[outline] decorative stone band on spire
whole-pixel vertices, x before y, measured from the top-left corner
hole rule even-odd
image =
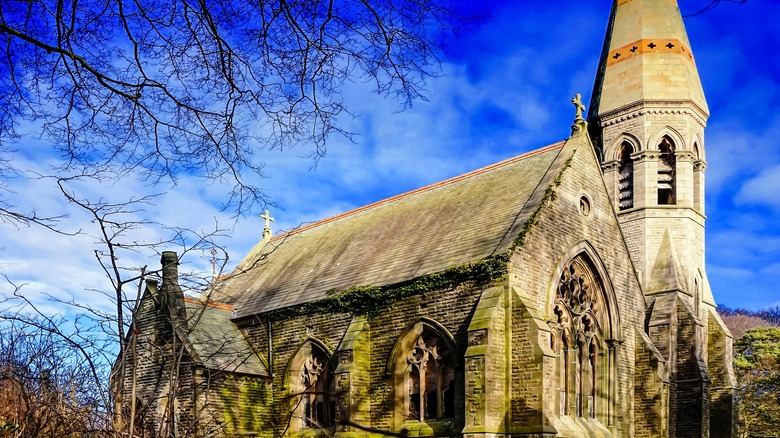
[[[607,64],[609,66],[628,60],[638,55],[647,53],[664,54],[670,53],[673,54],[684,54],[687,59],[693,61],[692,51],[688,48],[678,39],[644,38],[633,42],[616,49],[611,50],[608,55]]]
[[[629,3],[634,0],[618,0],[617,2],[618,6],[621,6],[625,4]],[[665,0],[668,1],[676,5],[677,5],[677,0]]]

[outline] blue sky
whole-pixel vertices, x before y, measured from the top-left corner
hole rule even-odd
[[[488,17],[483,22],[447,37],[440,77],[427,81],[426,101],[417,101],[405,111],[399,102],[372,94],[370,84],[354,81],[344,89],[344,97],[356,117],[340,120],[346,129],[357,133],[353,143],[334,136],[324,157],[313,171],[305,150],[261,151],[268,177],[260,182],[275,205],[271,210],[275,231],[288,229],[459,174],[567,138],[574,111],[569,99],[579,92],[588,103],[612,1],[606,0],[579,2],[553,0],[542,2],[492,1],[476,5],[464,0],[468,7]],[[758,308],[780,305],[780,294],[765,282],[780,275],[780,151],[775,134],[780,126],[780,84],[780,58],[774,53],[780,42],[776,19],[780,14],[780,3],[773,0],[750,0],[745,4],[724,3],[712,10],[685,20],[711,113],[705,140],[707,159],[707,272],[717,302],[731,307]],[[35,298],[47,293],[67,299],[102,300],[93,290],[105,290],[105,280],[94,261],[95,238],[58,236],[34,227],[18,229],[0,224],[0,268]],[[209,229],[216,221],[231,228],[231,236],[225,240],[233,266],[261,237],[260,209],[234,223],[219,207],[225,188],[183,177],[175,187],[151,188],[143,182],[130,178],[111,187],[82,186],[84,194],[121,198],[132,194],[165,191],[156,206],[145,213],[159,222],[197,229]],[[73,211],[54,192],[48,181],[19,179],[11,182],[19,206],[44,203],[51,212],[69,212],[68,226],[94,233],[88,217]],[[15,164],[32,171],[55,161],[45,145],[30,137]],[[184,261],[189,269],[210,271],[209,254],[191,253]],[[127,256],[129,265],[158,264],[157,255],[140,253]],[[710,4],[709,0],[679,0],[684,13],[692,13]],[[139,229],[139,238],[155,238],[160,232],[154,229]]]

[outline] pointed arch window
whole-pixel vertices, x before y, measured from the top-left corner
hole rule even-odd
[[[674,205],[676,202],[676,179],[675,170],[676,166],[675,149],[674,143],[668,136],[664,136],[659,145],[658,176],[658,205]]]
[[[694,158],[693,189],[693,196],[694,208],[704,213],[704,173],[703,171],[706,166],[704,162],[698,142],[695,142],[693,146]]]
[[[449,436],[458,434],[457,422],[462,419],[463,375],[462,356],[458,351],[452,335],[444,326],[427,318],[423,318],[408,326],[398,338],[388,360],[386,372],[392,376],[394,405],[392,420],[394,429],[419,427],[419,423],[425,423]]]
[[[305,362],[302,376],[306,389],[304,397],[304,416],[308,426],[319,427],[323,426],[328,427],[335,425],[335,399],[332,399],[332,395],[335,395],[334,380],[332,377],[332,371],[329,358],[319,350],[318,354],[312,354],[308,357]]]
[[[413,346],[407,353],[408,370],[407,383],[408,402],[407,419],[412,420],[424,421],[428,419],[454,418],[455,402],[455,368],[453,362],[453,355],[442,338],[430,330],[425,330],[415,341]]]
[[[337,397],[333,375],[333,365],[326,350],[315,342],[307,341],[299,350],[292,360],[289,373],[292,408],[292,425],[296,429],[304,429],[311,428],[318,429],[334,427],[336,422],[336,407]]]
[[[634,203],[634,185],[633,178],[634,174],[633,161],[631,156],[634,151],[632,146],[629,142],[625,141],[620,145],[619,156],[618,179],[618,202],[619,210],[624,210],[632,208]]]
[[[557,369],[560,415],[596,418],[599,413],[599,402],[607,398],[608,384],[599,377],[605,376],[605,358],[603,346],[604,336],[603,330],[607,323],[603,291],[585,257],[579,256],[568,263],[561,273],[556,290],[556,299],[554,309],[556,330],[554,334],[557,339],[553,344],[558,360]]]

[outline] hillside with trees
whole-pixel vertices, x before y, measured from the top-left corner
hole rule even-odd
[[[737,309],[720,308],[721,316],[734,336],[734,365],[738,386],[737,390],[739,417],[739,437],[780,437],[780,379],[780,306],[756,311]]]

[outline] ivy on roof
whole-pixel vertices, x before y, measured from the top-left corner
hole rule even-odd
[[[413,296],[423,296],[432,291],[456,287],[472,280],[477,286],[483,286],[502,279],[507,272],[509,253],[503,253],[490,256],[478,261],[449,268],[443,271],[419,277],[406,283],[384,286],[356,286],[342,291],[336,290],[327,291],[327,297],[303,305],[274,310],[265,314],[270,320],[280,320],[302,315],[324,313],[337,313],[341,312],[358,314],[370,317],[376,316],[386,309],[397,300]]]

